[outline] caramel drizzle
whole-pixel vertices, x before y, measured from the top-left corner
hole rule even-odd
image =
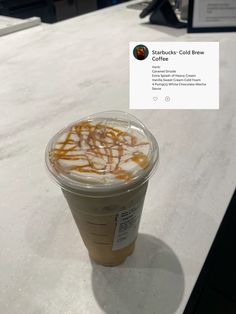
[[[133,135],[110,126],[99,123],[94,125],[87,121],[83,121],[78,124],[73,126],[69,131],[64,141],[59,141],[55,144],[60,147],[52,149],[49,155],[52,164],[56,170],[64,173],[68,173],[71,171],[75,171],[87,173],[93,173],[103,175],[107,173],[111,173],[117,178],[121,180],[128,181],[133,177],[131,172],[122,169],[121,165],[131,160],[139,165],[143,170],[149,165],[149,160],[147,156],[138,150],[132,153],[132,155],[123,160],[120,159],[130,152],[127,151],[129,147],[136,147],[150,144],[147,142],[138,143],[137,137]],[[74,165],[66,167],[66,169],[61,169],[59,162],[59,160],[74,160],[83,161],[84,165]],[[103,164],[97,162],[92,159],[99,158],[103,160]],[[77,135],[77,140],[73,139],[71,135]],[[117,151],[117,155],[113,155],[113,151]],[[85,153],[79,152],[85,150]],[[83,148],[85,144],[87,148]]]

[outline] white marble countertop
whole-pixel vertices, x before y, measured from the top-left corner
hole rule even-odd
[[[37,314],[42,313],[69,314],[127,314],[163,314],[182,313],[208,252],[234,190],[236,178],[236,118],[235,111],[236,33],[187,35],[185,30],[175,30],[146,24],[138,19],[138,11],[127,9],[124,4],[52,25],[43,25],[1,38],[0,43],[0,185],[1,189],[0,234],[0,302],[1,314]],[[49,180],[44,164],[44,149],[50,137],[62,127],[84,115],[99,111],[113,109],[128,110],[129,93],[128,46],[129,41],[179,41],[192,40],[197,41],[220,40],[220,110],[172,110],[132,110],[151,130],[159,142],[161,159],[158,170],[150,182],[140,227],[140,233],[135,252],[124,264],[114,268],[107,268],[91,263],[66,203],[59,188]]]

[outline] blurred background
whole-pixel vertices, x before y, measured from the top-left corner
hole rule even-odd
[[[47,23],[53,23],[83,14],[107,7],[125,2],[128,2],[128,0],[0,0],[0,15],[1,15],[19,18],[28,18],[36,16],[41,18],[42,22]]]

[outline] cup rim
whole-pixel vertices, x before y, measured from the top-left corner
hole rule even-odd
[[[45,161],[46,167],[53,180],[63,189],[72,193],[80,195],[85,195],[98,197],[111,196],[127,193],[143,184],[152,176],[156,169],[159,161],[159,149],[158,144],[155,138],[152,134],[142,122],[137,118],[131,114],[127,112],[116,110],[109,111],[105,111],[86,116],[69,124],[58,132],[51,138],[46,147],[45,154]],[[73,180],[67,176],[64,176],[56,171],[52,165],[49,158],[49,153],[53,146],[56,140],[61,135],[67,130],[76,124],[82,121],[95,118],[103,115],[108,116],[110,115],[115,116],[122,116],[127,118],[123,121],[131,121],[131,119],[142,129],[150,142],[152,146],[152,157],[149,166],[142,171],[142,175],[137,176],[134,180],[125,182],[119,182],[115,184],[110,184],[105,186],[101,184],[102,185],[81,182],[78,180]]]

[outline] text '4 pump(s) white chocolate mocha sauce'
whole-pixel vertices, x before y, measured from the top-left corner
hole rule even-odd
[[[78,189],[86,190],[90,193],[107,190],[117,192],[124,187],[134,187],[139,180],[145,181],[144,178],[148,179],[158,158],[158,148],[156,140],[138,119],[127,113],[116,111],[110,111],[93,115],[73,123],[55,135],[48,146],[46,154],[46,161],[50,171],[61,186],[68,189]]]

